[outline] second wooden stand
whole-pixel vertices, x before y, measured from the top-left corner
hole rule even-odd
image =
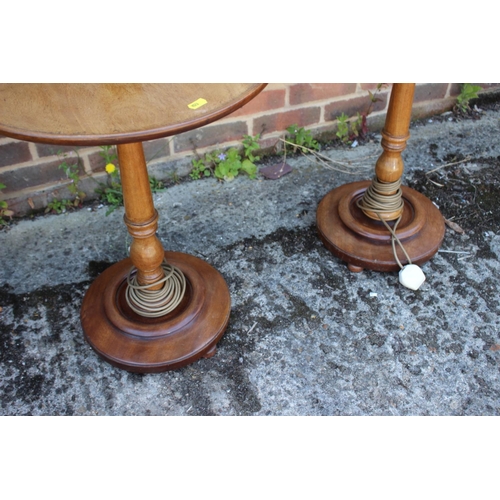
[[[365,268],[381,271],[396,271],[400,269],[394,255],[391,233],[375,213],[359,208],[357,204],[372,181],[362,181],[343,185],[329,192],[321,201],[317,210],[317,224],[319,235],[325,246],[335,255],[347,262],[350,271],[359,272]],[[402,186],[402,205],[396,212],[385,215],[384,219],[390,226],[394,226],[396,220],[401,217],[396,230],[396,234],[402,243],[413,264],[422,264],[431,258],[438,250],[442,242],[445,230],[444,219],[435,205],[423,195],[412,189]],[[384,149],[375,166],[375,174],[379,182],[388,185],[399,181],[403,173],[403,162],[401,154],[409,137],[409,129],[415,84],[394,84],[392,91],[381,143]],[[403,265],[409,263],[397,244],[396,250],[399,259]]]

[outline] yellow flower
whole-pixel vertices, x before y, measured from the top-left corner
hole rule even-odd
[[[111,163],[108,163],[105,167],[105,169],[108,174],[112,174],[116,169],[115,165]]]

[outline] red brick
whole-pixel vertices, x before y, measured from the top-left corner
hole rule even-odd
[[[4,194],[50,183],[57,183],[66,181],[68,179],[65,172],[59,168],[61,161],[51,161],[53,162],[43,163],[32,166],[3,171],[0,175],[2,182],[7,187],[3,190]],[[80,167],[80,175],[83,174],[83,169]]]
[[[145,157],[147,163],[156,159],[170,156],[170,151],[168,142],[172,140],[171,136],[166,138],[149,141],[145,141],[143,144]],[[105,168],[105,161],[99,151],[93,153],[88,156],[90,167],[93,173],[104,172]],[[116,148],[110,151],[116,152]],[[115,164],[119,167],[119,163]]]
[[[422,102],[432,100],[445,98],[446,93],[448,88],[448,83],[430,83],[426,84],[416,85],[414,98],[414,102]]]
[[[300,84],[293,84],[290,88],[290,104],[294,105],[321,100],[329,99],[351,94],[355,92],[357,84],[353,83],[302,83]]]
[[[386,116],[385,114],[379,114],[377,115],[371,115],[367,117],[367,126],[369,131],[371,132],[380,131],[384,128],[385,124]]]
[[[20,163],[26,162],[32,160],[31,152],[29,150],[29,144],[26,142],[12,142],[0,146],[0,167],[14,165]]]
[[[49,186],[42,186],[38,188],[28,189],[17,193],[17,195],[10,198],[6,198],[9,208],[14,211],[14,217],[20,217],[38,211],[43,210],[49,202],[55,199],[73,199],[74,195],[68,190],[68,184],[60,184]],[[79,184],[79,188],[86,193],[85,201],[96,199],[98,196],[95,192],[97,185],[96,180],[88,177],[84,177]],[[32,208],[28,199],[33,203],[34,207]],[[102,182],[103,178],[97,179]]]
[[[378,84],[376,83],[360,83],[360,88],[363,90],[372,90],[370,91],[376,90],[376,88]]]
[[[266,138],[259,140],[259,144],[261,148],[261,150],[266,151],[274,150],[276,147],[280,142],[278,138],[274,137],[268,137],[270,138]]]
[[[499,89],[500,91],[500,84],[496,83],[472,83],[472,85],[476,85],[480,86],[482,91],[486,90],[490,90]],[[457,83],[452,83],[451,86],[450,92],[450,96],[457,96],[460,94],[461,90],[461,85],[463,84]]]
[[[286,92],[284,88],[282,89],[275,89],[265,90],[244,106],[230,115],[231,118],[237,117],[246,116],[274,109],[277,109],[285,106],[285,96]]]
[[[36,146],[37,152],[40,157],[44,157],[49,156],[56,155],[60,154],[61,156],[65,154],[70,154],[75,155],[75,151],[78,151],[82,149],[80,146],[80,148],[72,146],[68,146],[49,144],[45,144],[37,143]]]
[[[500,89],[500,83],[474,83],[471,85],[478,85],[482,87],[482,90],[491,89],[497,88]]]
[[[412,120],[422,119],[451,110],[456,103],[456,97],[448,97],[450,98],[431,101],[420,103],[414,103],[412,110]]]
[[[392,87],[393,83],[383,83],[380,89],[378,90],[377,91],[378,82],[377,84],[369,83],[363,83],[359,85],[361,89],[366,92],[366,95],[368,95],[368,91],[377,96],[377,97],[384,94],[390,94]]]
[[[49,200],[47,194],[48,194],[45,190],[41,190],[28,193],[24,193],[16,197],[8,199],[7,201],[9,209],[14,211],[14,217],[20,217],[31,213],[35,211],[39,211],[46,207]],[[28,200],[29,198],[34,205],[34,209],[32,209]]]
[[[88,156],[89,162],[91,170],[95,173],[104,171],[105,166],[105,162],[104,158],[100,155],[100,152],[95,152],[89,155]]]
[[[277,113],[261,117],[254,119],[253,128],[254,134],[260,133],[261,135],[278,131],[281,132],[286,130],[286,128],[293,124],[303,127],[318,123],[320,118],[320,107],[307,107],[281,113]]]
[[[173,141],[171,136],[166,138],[148,141],[143,142],[145,158],[147,163],[156,159],[170,156],[169,141]],[[104,172],[105,166],[105,159],[100,155],[101,151],[91,153],[88,157],[91,170],[95,173],[100,172]],[[116,153],[116,148],[110,150]],[[117,167],[120,164],[116,163]]]
[[[151,161],[156,160],[162,157],[170,156],[170,148],[169,143],[173,141],[172,137],[167,137],[165,138],[149,141],[143,143],[145,157],[147,164]]]
[[[243,136],[248,134],[248,128],[245,122],[230,122],[217,125],[207,126],[175,136],[173,143],[175,152],[192,151],[196,148],[200,148],[212,146],[238,140],[242,140]]]
[[[450,96],[456,96],[460,94],[461,90],[461,84],[457,83],[452,83],[450,87]]]
[[[325,121],[332,121],[337,119],[340,114],[344,113],[349,117],[353,117],[357,115],[357,113],[366,113],[370,108],[370,104],[371,100],[368,94],[366,96],[362,96],[344,101],[338,101],[325,106]],[[384,110],[387,104],[387,94],[377,94],[378,101],[375,102],[371,108],[370,113]]]

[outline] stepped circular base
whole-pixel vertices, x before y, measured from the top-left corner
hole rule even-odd
[[[394,257],[391,241],[391,235],[383,223],[369,218],[358,208],[356,203],[370,185],[371,181],[361,181],[343,185],[329,192],[321,201],[317,210],[317,228],[323,244],[336,256],[348,263],[350,269],[354,271],[369,269],[380,271],[399,271],[399,267]],[[438,250],[443,240],[445,229],[444,219],[435,205],[422,194],[410,188],[402,186],[404,206],[403,214],[396,233],[414,264],[421,264],[429,260]],[[396,244],[397,255],[403,265],[408,263],[400,247]],[[388,224],[393,226],[394,222]]]
[[[83,300],[81,312],[81,320],[85,338],[96,352],[110,364],[129,371],[142,373],[159,372],[179,368],[195,361],[202,357],[212,357],[215,353],[216,345],[222,336],[228,324],[230,312],[230,296],[228,287],[220,273],[203,260],[187,254],[176,252],[164,252],[167,262],[177,267],[184,273],[187,283],[185,296],[175,310],[159,318],[148,318],[140,316],[133,311],[126,302],[125,295],[128,274],[132,266],[131,259],[125,259],[108,268],[92,283]]]

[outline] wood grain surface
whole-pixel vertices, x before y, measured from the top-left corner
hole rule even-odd
[[[208,84],[203,83],[163,84],[149,83],[127,84],[14,84],[2,83],[0,87],[0,134],[27,141],[71,145],[96,145],[119,144],[149,140],[176,134],[202,126],[224,117],[245,104],[262,91],[266,84],[237,83],[233,84],[216,83]],[[188,106],[202,98],[206,103],[193,109]]]

